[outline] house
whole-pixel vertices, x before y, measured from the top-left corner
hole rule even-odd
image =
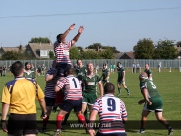
[[[28,45],[26,47],[26,51],[24,51],[28,54],[30,54],[33,56],[31,57],[38,58],[49,58],[49,51],[53,51],[53,44],[51,43],[28,43]]]
[[[122,57],[123,52],[119,52],[121,53],[114,53],[114,57],[115,59],[119,59],[120,57],[121,55]]]
[[[114,55],[115,59],[135,59],[134,54],[131,50],[130,52],[119,53],[115,53]]]
[[[134,53],[131,51],[129,52],[124,52],[120,58],[121,59],[135,59]]]
[[[13,51],[17,52],[21,51],[20,52],[22,51],[23,52],[27,49],[21,45],[17,47],[1,47],[0,52],[0,56],[2,56],[5,52],[9,51]]]

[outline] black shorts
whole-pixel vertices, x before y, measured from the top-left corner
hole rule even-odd
[[[64,100],[60,108],[65,111],[67,112],[71,112],[71,111],[73,108],[75,112],[78,112],[82,110],[82,99],[78,100]]]
[[[56,67],[58,69],[57,74],[58,77],[65,77],[65,72],[67,68],[71,68],[71,65],[66,63],[61,63],[61,62],[57,64]]]
[[[23,133],[23,135],[28,134],[38,134],[37,123],[36,118],[36,114],[10,114],[8,121],[8,134],[16,136],[21,136]]]
[[[97,136],[127,136],[127,134],[125,133],[115,133],[105,134],[101,133],[98,131],[96,135]]]
[[[54,106],[55,104],[56,98],[53,98],[45,97],[46,106]]]

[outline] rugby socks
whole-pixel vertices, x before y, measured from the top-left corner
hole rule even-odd
[[[118,94],[121,94],[121,88],[118,88]]]
[[[57,115],[56,122],[57,130],[61,130],[61,126],[62,120],[65,118],[63,116],[59,115]]]
[[[83,124],[86,129],[87,127],[86,120],[84,116],[80,114],[79,116],[78,114],[78,120]]]
[[[168,125],[165,125],[167,129],[171,129],[172,127],[171,128],[170,124],[166,124]]]
[[[130,93],[128,88],[125,88],[128,94],[129,93]]]
[[[48,116],[44,119],[43,120],[43,127],[45,130],[49,119],[49,116]]]

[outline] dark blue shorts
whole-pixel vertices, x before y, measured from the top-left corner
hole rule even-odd
[[[53,98],[45,97],[46,106],[54,106],[55,104],[55,102],[56,98]]]
[[[71,65],[66,63],[61,63],[61,62],[57,64],[56,67],[58,69],[57,74],[58,77],[65,77],[65,72],[67,68],[71,68]]]
[[[73,108],[75,112],[78,112],[82,110],[82,99],[78,100],[64,100],[60,108],[65,111],[67,112],[71,112],[71,111]]]
[[[96,135],[97,136],[127,136],[127,134],[125,133],[115,133],[105,134],[101,133],[98,131]]]

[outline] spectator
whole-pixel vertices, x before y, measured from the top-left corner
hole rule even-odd
[[[158,72],[161,72],[161,62],[159,62],[158,67]]]
[[[4,65],[2,69],[3,76],[6,76],[6,69],[7,69],[5,65]]]
[[[12,65],[9,65],[8,69],[9,71],[11,77],[13,75],[11,71],[11,69]]]
[[[96,68],[96,75],[98,73],[99,69],[99,65],[97,63]]]
[[[37,64],[38,76],[42,75],[41,74],[41,72],[42,68],[41,70],[41,65],[39,64]]]
[[[41,75],[43,75],[44,77],[45,73],[46,67],[43,63],[42,65],[41,70]]]
[[[2,67],[0,65],[0,73],[2,77]]]
[[[29,135],[34,136],[38,133],[37,129],[36,114],[36,108],[35,99],[39,99],[38,100],[42,110],[42,118],[46,118],[46,109],[43,92],[38,84],[32,80],[25,79],[23,76],[24,71],[23,66],[23,64],[19,61],[17,61],[12,64],[12,72],[15,78],[15,79],[7,83],[6,84],[3,89],[2,94],[2,117],[1,121],[2,125],[2,128],[4,132],[8,133],[9,136],[14,136]],[[8,121],[8,130],[6,127],[6,118],[9,110],[9,114],[10,113]]]
[[[137,61],[136,68],[136,73],[139,73],[140,71],[140,65]]]
[[[135,73],[136,65],[134,62],[132,65],[132,73]]]

